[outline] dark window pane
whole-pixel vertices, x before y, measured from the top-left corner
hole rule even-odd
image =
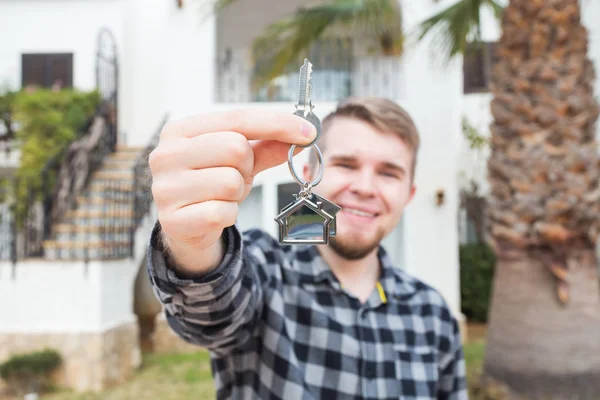
[[[33,85],[46,88],[50,88],[56,83],[63,87],[73,87],[73,54],[22,54],[22,87]]]
[[[493,66],[497,60],[496,51],[496,42],[486,42],[478,44],[468,44],[463,60],[464,93],[488,92]]]
[[[300,188],[297,183],[287,183],[278,185],[278,210],[281,210],[295,201],[294,194],[298,194]]]
[[[46,86],[45,61],[45,55],[39,54],[22,54],[22,86],[34,85],[44,87]]]
[[[464,79],[464,92],[467,93],[480,91],[486,87],[486,78],[484,56],[484,50],[482,46],[468,46],[466,53],[465,51],[463,71]]]
[[[54,84],[56,82],[60,82],[63,87],[72,87],[72,80],[73,58],[72,54],[62,54],[58,55],[48,55],[47,62],[47,67],[49,71],[50,85]]]

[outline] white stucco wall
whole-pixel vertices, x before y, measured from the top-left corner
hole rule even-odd
[[[73,81],[74,86],[83,90],[92,90],[95,86],[95,63],[97,34],[104,25],[112,30],[119,44],[123,43],[124,27],[122,8],[122,0],[87,0],[83,1],[61,0],[0,0],[0,82],[6,79],[14,89],[21,87],[21,54],[34,52],[45,53],[74,52]]]
[[[169,2],[158,0],[125,0],[123,13],[125,24],[124,28],[125,34],[122,78],[124,90],[121,98],[122,106],[119,111],[122,115],[124,123],[121,130],[125,133],[127,145],[144,146],[157,128],[166,111],[165,100],[167,83],[166,79],[166,68],[168,37],[167,39],[168,27],[167,13],[169,9]]]
[[[196,2],[179,10],[175,1],[153,0],[86,0],[82,1],[62,0],[0,0],[0,85],[5,83],[15,90],[21,87],[21,54],[28,52],[73,52],[73,86],[82,90],[92,90],[96,84],[96,40],[101,28],[108,27],[115,36],[119,61],[119,127],[121,144],[144,147],[166,113],[178,116],[198,112],[213,101],[215,29],[213,16],[204,20]]]
[[[16,266],[14,278],[11,264],[5,263],[0,264],[0,300],[2,315],[0,319],[0,333],[31,332],[95,332],[102,331],[134,319],[132,308],[132,288],[135,271],[130,260],[110,262],[91,262],[87,268],[82,262],[47,262],[38,260],[21,262]]]
[[[168,22],[168,45],[166,59],[166,110],[175,117],[185,116],[202,112],[214,101],[214,85],[216,70],[215,50],[216,48],[215,17],[206,14],[198,7],[198,0],[185,3],[184,9],[177,9],[173,0],[166,15]]]
[[[0,335],[6,333],[64,333],[103,332],[114,327],[136,320],[133,310],[134,282],[139,268],[145,268],[143,261],[147,248],[149,234],[156,219],[156,211],[153,206],[149,214],[143,219],[136,233],[134,256],[126,259],[100,262],[92,260],[87,266],[82,262],[50,261],[35,260],[19,261],[14,268],[10,262],[0,262]]]
[[[19,89],[21,85],[21,53],[73,53],[73,87],[82,90],[93,90],[96,86],[96,64],[97,36],[100,30],[106,26],[115,36],[119,61],[123,62],[123,49],[125,33],[125,23],[123,9],[126,0],[87,0],[83,1],[61,0],[0,0],[0,85],[5,83],[12,89]],[[123,127],[126,121],[120,118],[119,122]],[[121,94],[128,89],[120,86]],[[121,112],[120,117],[127,115]]]

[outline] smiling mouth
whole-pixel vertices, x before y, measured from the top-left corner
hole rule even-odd
[[[343,208],[343,211],[353,215],[360,216],[360,217],[373,218],[377,216],[379,214],[375,213],[372,213],[360,210],[349,208]]]

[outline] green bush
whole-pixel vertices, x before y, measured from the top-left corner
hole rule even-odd
[[[74,140],[84,127],[86,122],[98,106],[100,99],[98,91],[86,92],[71,90],[54,91],[42,89],[31,91],[20,91],[16,97],[14,105],[14,120],[20,124],[20,128],[16,133],[16,137],[21,143],[22,155],[18,175],[22,177],[37,178],[49,160],[59,154],[70,142]]]
[[[461,303],[462,311],[470,322],[487,322],[488,313],[495,265],[495,255],[489,246],[485,244],[478,243],[474,244],[460,245],[460,268],[461,290]]]
[[[13,115],[13,110],[16,94],[16,92],[2,88],[0,95],[0,124],[4,126],[5,134],[8,137],[12,137],[14,133],[12,129]]]
[[[28,392],[36,392],[45,390],[48,386],[48,375],[58,367],[62,363],[62,359],[60,355],[56,350],[49,349],[42,350],[28,353],[16,354],[0,365],[0,375],[8,384],[11,389],[18,395],[22,395]]]
[[[14,187],[11,179],[5,179],[2,183],[4,193],[11,193],[15,200],[17,219],[17,224],[20,226],[28,206],[28,194],[35,193],[38,199],[44,187],[53,188],[56,173],[52,171],[44,176],[42,172],[51,159],[60,162],[60,156],[67,146],[83,132],[86,123],[93,114],[100,102],[100,95],[98,91],[84,92],[70,89],[55,91],[44,89],[22,90],[12,95],[10,107],[6,106],[12,112],[11,119],[19,125],[15,135],[21,150],[21,161],[15,175],[20,186]]]

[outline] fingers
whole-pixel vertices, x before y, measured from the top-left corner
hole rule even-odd
[[[161,140],[167,140],[179,138],[191,138],[211,132],[219,132],[228,131],[237,132],[245,136],[247,140],[275,140],[287,143],[303,145],[309,144],[316,137],[316,130],[314,125],[300,117],[290,113],[256,109],[243,109],[241,110],[230,110],[192,116],[178,121],[172,121],[165,125],[161,134]]]
[[[228,166],[238,169],[244,178],[250,178],[253,169],[254,155],[251,145],[243,135],[235,132],[213,132],[187,139],[171,140],[163,142],[150,154],[150,166],[154,174],[167,169],[172,173],[179,173],[189,170],[207,168],[218,166]]]
[[[196,170],[188,170],[171,174],[167,176],[163,176],[153,182],[152,188],[154,200],[160,207],[177,210],[195,204],[213,200],[229,202],[239,202],[243,200],[246,189],[246,180],[237,169],[229,167],[215,167]]]
[[[261,141],[252,143],[252,147],[254,154],[254,166],[252,172],[252,176],[256,176],[258,173],[270,168],[277,166],[285,162],[287,163],[290,146],[291,145],[275,141]],[[300,147],[296,147],[293,154],[295,155],[305,149]]]
[[[166,235],[185,243],[199,245],[197,242],[205,238],[208,233],[213,232],[218,232],[227,227],[234,225],[236,221],[238,213],[238,203],[224,201],[214,200],[205,202],[193,204],[174,210],[169,209],[167,212],[159,213],[158,217],[161,222],[161,226]]]

